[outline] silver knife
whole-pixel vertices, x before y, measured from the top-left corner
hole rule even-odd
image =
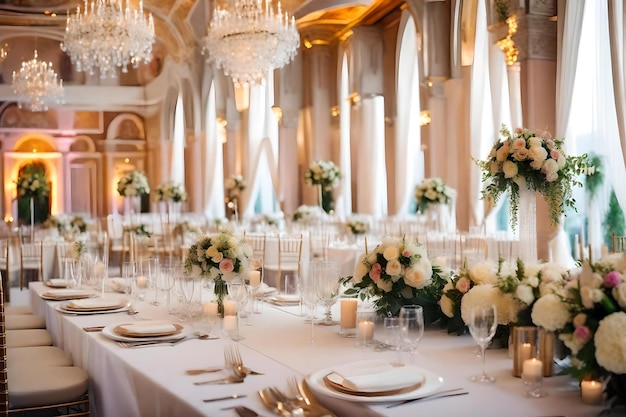
[[[203,402],[206,402],[204,403],[219,401],[233,399],[245,398],[246,397],[245,393],[244,395],[237,394],[233,394],[229,396],[219,397],[208,399],[204,399]]]

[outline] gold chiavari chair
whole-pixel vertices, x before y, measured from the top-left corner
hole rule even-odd
[[[28,270],[37,270],[37,280],[42,280],[43,274],[43,245],[41,241],[38,242],[24,243],[21,244],[20,253],[20,290],[22,290],[26,284],[26,276],[25,272]]]
[[[287,273],[290,272],[300,274],[302,249],[302,234],[286,235],[277,235],[277,264],[267,263],[265,265],[265,271],[276,271],[276,285],[279,292],[281,291],[283,273]]]
[[[17,240],[9,236],[7,239],[0,240],[0,270],[2,274],[2,284],[4,288],[10,288],[11,277],[11,273],[21,270],[17,257],[18,250]],[[5,302],[10,302],[10,291],[5,291]]]
[[[265,255],[266,243],[267,237],[265,233],[246,233],[245,230],[243,236],[245,241],[251,248],[253,253],[252,256],[255,259],[261,259],[264,263],[265,259]]]
[[[624,236],[616,235],[613,231],[612,235],[611,246],[611,252],[615,253],[618,252],[626,252],[626,236]]]

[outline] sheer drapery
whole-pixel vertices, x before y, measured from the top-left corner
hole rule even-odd
[[[185,127],[183,103],[182,97],[179,93],[177,100],[174,117],[174,133],[171,156],[171,163],[170,176],[169,180],[178,184],[184,184],[184,158],[185,136]]]
[[[357,184],[357,209],[359,213],[369,214],[376,218],[387,216],[387,185],[384,136],[385,131],[384,124],[384,98],[380,95],[361,99],[360,135],[357,150],[358,159],[357,172],[359,180]]]
[[[563,31],[559,39],[561,47],[557,62],[556,109],[556,138],[566,138],[572,103],[572,94],[575,80],[582,23],[584,12],[585,0],[565,1],[565,11],[563,27]],[[555,228],[555,236],[550,239],[549,248],[553,261],[568,267],[572,267],[576,264],[570,253],[571,249],[564,227],[564,220],[562,216],[559,223]],[[568,153],[575,153],[575,146],[566,140],[564,144],[564,150]]]
[[[340,143],[339,168],[342,174],[342,179],[339,186],[335,208],[336,214],[342,219],[352,214],[352,186],[350,143],[350,125],[351,121],[350,116],[349,87],[349,78],[347,56],[345,52],[340,47],[340,55],[341,63],[340,72],[339,95]]]
[[[210,88],[206,106],[205,125],[205,137],[203,149],[204,153],[204,163],[203,167],[204,183],[204,193],[203,212],[208,218],[221,219],[225,217],[224,194],[223,157],[222,141],[218,131],[218,125],[216,119],[216,101],[215,86],[213,82]]]
[[[422,178],[417,177],[420,161],[416,160],[421,146],[421,135],[418,115],[420,111],[419,90],[419,71],[417,57],[416,27],[413,19],[409,11],[403,11],[398,40],[398,48],[397,66],[398,70],[396,92],[397,90],[397,109],[395,159],[395,200],[396,216],[404,217],[408,215],[409,205],[413,198],[414,187]]]

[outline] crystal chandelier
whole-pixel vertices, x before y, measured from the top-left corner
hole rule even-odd
[[[18,97],[18,104],[19,108],[25,107],[31,111],[36,112],[44,111],[48,110],[48,106],[62,103],[64,94],[62,80],[58,79],[56,73],[52,68],[51,63],[38,60],[37,50],[35,50],[33,59],[28,61],[24,61],[19,72],[13,72],[12,87],[14,92]]]
[[[136,68],[142,62],[148,64],[152,59],[152,46],[155,41],[155,34],[153,18],[150,13],[145,14],[143,10],[143,1],[139,0],[138,9],[131,9],[127,0],[124,8],[121,0],[93,0],[89,3],[85,0],[83,10],[78,5],[76,13],[67,17],[66,32],[61,47],[69,56],[78,71],[86,71],[90,74],[94,73],[94,68],[99,68],[100,78],[116,78],[118,66],[126,74],[129,64]]]
[[[208,52],[208,61],[213,63],[224,71],[225,75],[230,76],[237,87],[247,84],[263,84],[266,71],[283,67],[293,59],[297,52],[300,40],[296,27],[295,20],[286,13],[282,14],[280,1],[275,11],[270,5],[271,0],[266,0],[264,9],[261,0],[235,0],[229,10],[216,8],[204,39],[204,52]]]

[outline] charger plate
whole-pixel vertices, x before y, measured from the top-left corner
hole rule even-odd
[[[361,391],[355,390],[342,384],[341,383],[342,377],[335,373],[332,372],[322,378],[327,387],[341,393],[358,396],[367,397],[376,397],[396,395],[415,391],[423,385],[425,381],[424,379],[413,384],[408,385],[405,387],[395,389],[380,391]]]

